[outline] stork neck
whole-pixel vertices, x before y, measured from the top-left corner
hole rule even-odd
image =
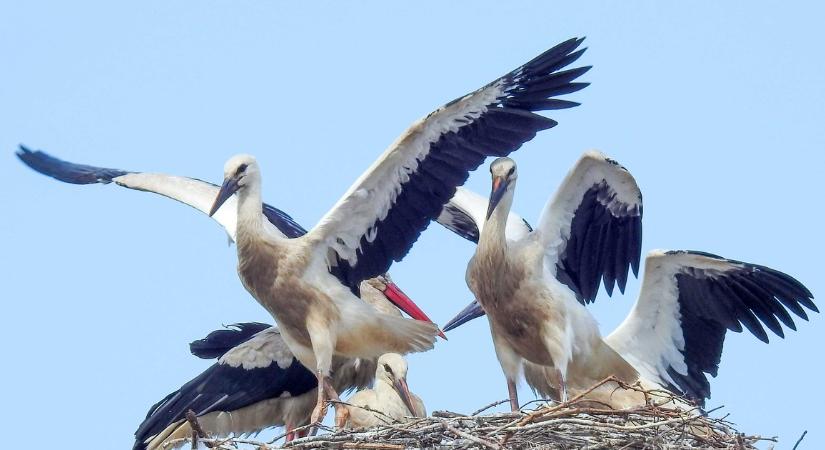
[[[512,201],[512,191],[509,191],[502,199],[497,206],[488,220],[486,220],[479,238],[478,251],[483,253],[492,252],[502,252],[507,248],[506,237],[506,223]]]
[[[238,191],[238,231],[249,230],[257,230],[262,228],[262,203],[260,181],[259,179],[255,180],[253,179],[242,189]]]

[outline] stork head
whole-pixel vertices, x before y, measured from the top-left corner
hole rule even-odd
[[[379,311],[388,314],[395,314],[394,308],[390,304],[394,305],[398,309],[405,313],[412,318],[416,320],[433,323],[426,313],[415,303],[393,282],[388,273],[363,281],[361,287],[361,298]],[[447,339],[443,332],[439,332],[440,337]]]
[[[488,220],[506,194],[512,195],[517,177],[517,170],[515,161],[506,157],[501,157],[493,161],[490,166],[490,171],[492,178],[492,186],[486,218]]]
[[[256,160],[253,156],[245,154],[232,156],[225,164],[224,169],[224,181],[209,213],[210,216],[214,215],[223,203],[237,192],[245,190],[251,185],[260,180],[260,174],[259,167]]]
[[[394,353],[388,353],[381,356],[377,362],[376,378],[389,384],[395,389],[402,401],[414,417],[418,415],[411,396],[406,380],[408,367],[406,361],[401,355]]]

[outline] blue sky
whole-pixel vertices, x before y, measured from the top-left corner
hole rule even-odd
[[[825,79],[823,11],[817,3],[654,2],[507,2],[307,2],[235,1],[49,2],[4,2],[0,11],[0,167],[0,230],[7,237],[0,261],[4,352],[2,430],[6,436],[59,438],[62,448],[125,448],[150,405],[209,365],[188,355],[187,343],[226,323],[271,320],[244,290],[235,273],[235,252],[219,228],[201,215],[166,199],[113,186],[68,186],[31,172],[12,155],[19,142],[73,161],[132,170],[168,172],[220,182],[223,162],[235,153],[254,153],[262,164],[265,198],[310,228],[393,139],[415,120],[445,102],[473,90],[570,36],[587,36],[590,88],[571,96],[583,106],[550,115],[561,123],[514,153],[521,174],[514,209],[533,222],[562,177],[583,151],[596,147],[623,163],[636,177],[645,195],[644,248],[697,249],[770,266],[794,275],[821,297],[822,214],[818,183],[825,158]],[[729,334],[710,407],[722,405],[744,432],[781,436],[782,448],[790,448],[805,428],[810,430],[805,449],[825,446],[821,420],[824,324],[818,315],[768,346],[749,335]],[[453,333],[432,352],[411,357],[410,385],[432,409],[468,412],[507,395],[485,321],[477,321]],[[473,246],[433,225],[392,273],[397,283],[442,325],[472,298],[463,277]],[[606,334],[619,323],[632,305],[640,283],[634,279],[625,296],[602,297],[592,309]],[[467,185],[486,194],[490,176],[481,169]]]

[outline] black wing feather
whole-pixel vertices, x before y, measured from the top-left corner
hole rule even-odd
[[[210,332],[205,338],[194,341],[189,344],[191,353],[195,356],[204,359],[213,359],[220,358],[224,354],[233,348],[247,341],[253,337],[258,333],[273,326],[263,323],[251,322],[249,323],[239,323],[230,325],[226,328]]]
[[[685,346],[682,352],[688,369],[686,374],[679,374],[671,366],[667,371],[677,385],[671,387],[702,405],[711,393],[707,374],[717,376],[726,331],[741,332],[744,327],[762,341],[769,342],[769,337],[763,325],[780,337],[784,337],[783,324],[792,330],[796,328],[788,310],[807,321],[807,315],[802,307],[814,311],[818,311],[812,300],[813,296],[807,288],[791,276],[767,267],[728,259],[702,252],[678,251],[667,254],[694,254],[727,262],[739,267],[721,272],[696,268],[686,268],[675,275],[678,291],[678,297],[681,325]]]

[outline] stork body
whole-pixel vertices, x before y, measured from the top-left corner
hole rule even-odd
[[[438,330],[433,324],[395,317],[380,313],[365,304],[331,274],[325,265],[326,255],[318,257],[312,233],[293,239],[285,239],[266,231],[263,225],[260,170],[255,159],[247,155],[240,155],[228,160],[225,169],[225,181],[210,212],[213,215],[230,195],[237,193],[237,238],[238,272],[244,286],[274,318],[284,340],[298,360],[315,374],[318,380],[318,399],[312,415],[313,424],[323,419],[327,399],[339,400],[331,378],[333,356],[356,358],[374,358],[388,352],[405,353],[428,350],[433,346]]]
[[[544,229],[527,234],[521,240],[507,240],[506,229],[517,177],[515,163],[508,158],[500,158],[492,163],[493,188],[484,225],[479,237],[476,251],[467,267],[467,284],[487,314],[497,356],[506,375],[512,410],[519,408],[516,392],[516,383],[525,361],[545,368],[552,373],[561,389],[562,398],[566,397],[566,383],[569,369],[576,369],[576,380],[586,377],[600,379],[612,374],[628,382],[634,382],[638,377],[636,371],[616,353],[611,351],[601,339],[596,322],[577,299],[574,293],[555,278],[551,268],[547,268],[547,249],[545,243],[552,240]],[[586,360],[596,353],[602,358],[598,364],[591,364]],[[594,160],[600,159],[600,155],[593,155]]]
[[[646,388],[666,389],[701,405],[711,396],[707,375],[717,375],[726,330],[740,332],[745,327],[765,343],[769,340],[763,325],[779,336],[784,336],[783,326],[796,329],[789,312],[807,320],[805,309],[817,311],[810,292],[795,278],[767,267],[692,251],[653,251],[648,255],[640,296],[624,323],[603,339],[585,305],[594,300],[601,282],[611,295],[615,283],[623,292],[629,267],[637,274],[641,251],[641,195],[634,179],[622,166],[598,152],[586,152],[547,205],[536,230],[510,210],[514,177],[507,174],[512,164],[497,167],[491,198],[487,202],[479,195],[462,188],[444,209],[438,221],[464,238],[478,242],[477,252],[468,268],[468,284],[478,297],[443,328],[447,331],[487,313],[496,350],[509,381],[522,371],[529,385],[545,398],[562,399],[566,387],[576,394],[612,375],[626,382],[637,380]],[[646,403],[645,396],[633,391],[616,390],[614,385],[606,385],[587,396],[618,409]],[[533,355],[535,347],[549,340],[545,348],[568,356],[564,378],[556,359],[550,365]],[[507,327],[525,329],[540,335],[546,321],[562,326],[565,332],[552,332],[539,339],[522,342]],[[568,352],[557,350],[570,341]],[[567,316],[566,322],[553,316]],[[689,404],[676,402],[677,407]]]
[[[362,390],[356,393],[348,400],[348,404],[345,408],[345,413],[340,419],[339,426],[350,428],[366,428],[389,423],[406,421],[411,417],[426,417],[427,413],[423,401],[409,390],[406,379],[408,368],[407,364],[403,357],[397,354],[385,354],[379,358],[376,365],[374,388]]]

